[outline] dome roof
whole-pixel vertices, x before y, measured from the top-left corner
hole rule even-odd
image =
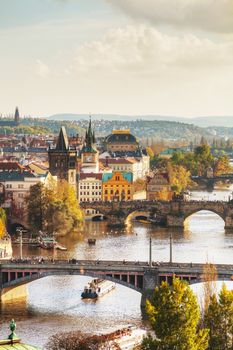
[[[137,143],[137,140],[135,136],[133,135],[128,131],[122,131],[118,130],[120,131],[115,131],[110,135],[106,137],[106,142],[109,143]]]

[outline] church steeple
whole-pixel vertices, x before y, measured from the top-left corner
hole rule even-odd
[[[65,151],[69,149],[68,137],[67,136],[66,130],[64,126],[62,126],[60,130],[60,131],[57,142],[56,146],[56,150],[63,151]]]
[[[14,116],[14,120],[16,124],[19,124],[19,121],[20,117],[18,107],[16,107]]]
[[[85,146],[91,148],[92,148],[92,147],[95,142],[94,130],[93,132],[92,130],[92,126],[91,115],[90,117],[89,124],[88,128],[86,132],[85,141]]]

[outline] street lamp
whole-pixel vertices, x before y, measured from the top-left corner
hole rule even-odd
[[[172,233],[170,233],[170,264],[172,264]]]
[[[150,236],[149,243],[149,266],[152,267],[152,239]]]
[[[19,230],[19,236],[20,250],[20,260],[22,260],[23,256],[23,246],[22,248],[23,243],[22,238],[22,232],[23,234],[22,229],[21,227]]]

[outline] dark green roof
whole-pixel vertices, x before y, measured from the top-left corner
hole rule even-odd
[[[24,178],[28,178],[28,177],[32,178],[36,178],[37,176],[34,174],[30,172],[24,171],[23,172],[19,171],[3,171],[1,172],[0,173],[0,181],[24,181]]]
[[[81,151],[81,153],[97,153],[97,151],[92,147],[84,146]]]
[[[112,134],[107,136],[106,138],[106,142],[109,143],[137,143],[137,140],[135,136],[129,133],[114,133]]]

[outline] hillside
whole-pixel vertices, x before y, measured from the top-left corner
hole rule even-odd
[[[138,115],[132,116],[128,115],[108,114],[93,114],[92,117],[96,120],[107,120],[111,121],[115,120],[122,121],[131,121],[140,120],[155,121],[153,120],[166,121],[179,122],[183,123],[192,124],[202,127],[220,126],[225,127],[233,127],[233,116],[218,116],[198,117],[190,118],[170,116],[150,115]],[[68,114],[59,114],[53,115],[48,118],[50,120],[56,120],[60,121],[63,120],[76,121],[81,120],[85,120],[89,119],[89,114],[72,114],[66,113]]]

